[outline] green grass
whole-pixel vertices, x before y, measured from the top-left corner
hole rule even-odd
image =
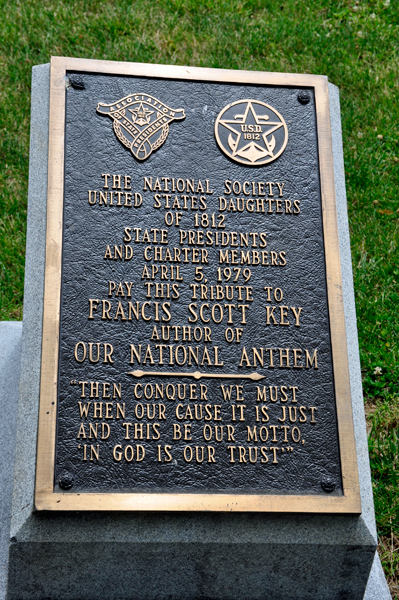
[[[388,399],[367,404],[368,421],[370,428],[369,444],[370,462],[373,479],[373,488],[376,514],[380,539],[380,554],[394,597],[398,598],[399,586],[399,497],[398,491],[399,487],[399,406],[397,402],[393,402]]]
[[[0,319],[22,319],[25,230],[28,171],[30,78],[32,65],[47,62],[52,55],[192,65],[210,67],[323,74],[340,87],[346,171],[358,321],[365,396],[372,408],[370,444],[378,523],[384,565],[393,585],[398,574],[398,556],[392,545],[399,533],[398,506],[399,482],[392,466],[397,464],[398,442],[397,400],[399,396],[399,294],[398,203],[399,169],[399,7],[396,0],[333,1],[219,0],[139,0],[135,2],[120,0],[51,2],[34,0],[9,2],[1,0],[0,28]]]

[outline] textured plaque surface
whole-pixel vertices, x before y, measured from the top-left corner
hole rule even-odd
[[[53,457],[51,495],[61,497],[78,494],[130,493],[133,500],[141,494],[227,495],[226,511],[234,495],[295,497],[304,511],[307,497],[318,497],[324,503],[345,498],[341,457],[348,440],[340,439],[336,384],[338,364],[346,363],[345,347],[333,349],[333,330],[341,327],[329,304],[326,239],[334,236],[323,222],[322,176],[315,86],[305,85],[250,84],[182,77],[149,77],[67,69],[62,94],[65,109],[63,171],[60,179],[63,191],[61,227],[54,333],[58,333],[56,377],[52,419],[54,435],[48,442]],[[337,247],[329,262],[339,265]]]

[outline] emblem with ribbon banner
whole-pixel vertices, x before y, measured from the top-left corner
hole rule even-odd
[[[141,94],[132,94],[110,104],[98,103],[97,112],[112,118],[114,132],[123,145],[130,149],[135,158],[141,161],[146,159],[165,142],[169,132],[169,123],[175,120],[185,119],[185,112],[182,108],[172,109],[152,96],[140,93]]]

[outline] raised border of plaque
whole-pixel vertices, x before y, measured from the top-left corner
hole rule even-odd
[[[341,276],[328,89],[328,79],[324,76],[241,71],[130,63],[56,57],[51,59],[50,79],[49,152],[48,177],[46,250],[40,400],[36,474],[35,505],[37,510],[76,511],[239,511],[293,513],[326,513],[361,514],[361,508],[357,462],[353,423]],[[79,493],[54,491],[54,472],[56,441],[57,399],[57,383],[59,344],[63,215],[66,73],[71,70],[87,73],[151,77],[227,83],[305,87],[314,89],[316,107],[318,144],[328,301],[340,455],[343,490],[343,496],[198,493],[133,493],[123,492]]]

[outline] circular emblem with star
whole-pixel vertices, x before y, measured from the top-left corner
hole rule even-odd
[[[225,154],[235,161],[250,166],[258,166],[272,162],[282,154],[287,144],[288,138],[288,132],[286,123],[278,111],[260,100],[247,99],[233,102],[222,109],[215,122],[215,135],[218,145]]]

